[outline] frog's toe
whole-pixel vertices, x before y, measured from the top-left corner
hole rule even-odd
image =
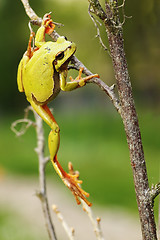
[[[77,180],[77,175],[66,174],[65,178],[63,178],[63,181],[66,186],[70,189],[76,200],[77,204],[80,204],[81,203],[80,199],[84,200],[88,206],[89,206],[93,205],[85,198],[88,197],[89,197],[89,193],[86,192],[78,185],[82,183],[82,181],[78,179]]]

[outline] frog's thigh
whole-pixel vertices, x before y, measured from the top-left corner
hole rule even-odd
[[[37,104],[33,101],[32,100],[31,104],[34,109],[38,114],[50,127],[52,129],[49,135],[48,140],[50,155],[52,161],[57,153],[59,146],[60,141],[59,130],[60,132],[59,127],[57,123],[52,114],[47,106],[48,105],[42,105],[42,106]]]
[[[29,60],[28,56],[25,54],[24,55],[20,62],[18,67],[17,80],[18,88],[20,92],[24,92],[23,79],[24,75],[23,71],[24,73],[24,69]]]

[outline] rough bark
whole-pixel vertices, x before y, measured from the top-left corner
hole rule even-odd
[[[111,56],[115,73],[115,75],[120,103],[120,108],[119,112],[121,116],[126,134],[127,141],[130,153],[130,158],[133,174],[136,195],[141,225],[143,240],[157,240],[156,228],[153,209],[152,198],[150,192],[146,166],[139,125],[134,101],[133,97],[132,90],[124,48],[123,39],[122,25],[119,20],[118,13],[117,1],[106,1],[106,13],[102,8],[98,0],[89,0],[91,7],[92,13],[96,14],[104,23],[106,30],[108,38]]]
[[[143,239],[148,240],[157,239],[156,234],[156,228],[154,219],[154,215],[150,193],[146,166],[143,149],[140,130],[136,111],[132,93],[132,89],[129,77],[126,59],[124,51],[122,34],[120,33],[116,35],[112,34],[113,33],[108,32],[108,36],[112,59],[115,72],[121,108],[120,112],[123,122],[126,134],[128,146],[129,147],[131,164],[133,172],[134,181],[138,207],[141,223]]]

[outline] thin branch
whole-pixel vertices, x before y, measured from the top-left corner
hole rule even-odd
[[[97,239],[100,240],[104,240],[103,234],[101,229],[101,225],[100,224],[101,220],[98,216],[95,220],[95,217],[94,217],[92,209],[89,207],[87,205],[82,199],[81,201],[83,206],[83,210],[86,212],[93,227],[93,229]]]
[[[41,24],[42,20],[41,18],[37,16],[37,15],[33,10],[30,5],[28,0],[21,0],[21,2],[22,2],[27,15],[28,15],[30,19],[35,20],[36,20],[39,25]]]
[[[114,88],[115,90],[115,85],[113,85],[110,87],[99,78],[94,78],[88,81],[91,83],[93,83],[99,86],[101,90],[103,90],[108,96],[112,102],[117,111],[120,112],[121,108],[120,103],[119,105],[119,101],[115,93]],[[81,68],[83,68],[83,73],[88,76],[94,74],[89,70],[88,70],[84,64],[80,61],[79,61],[77,57],[73,56],[71,60],[72,65],[73,63],[74,69],[79,70]]]
[[[24,135],[29,127],[31,126],[35,126],[34,122],[28,119],[24,118],[25,119],[21,119],[14,121],[11,125],[11,130],[15,133],[17,137]],[[21,126],[20,130],[17,130],[17,125],[18,125],[21,124],[22,128]]]
[[[75,232],[74,228],[70,228],[64,218],[60,211],[58,209],[56,205],[52,205],[52,208],[55,213],[56,213],[57,217],[61,223],[67,235],[70,240],[74,240],[75,239],[74,236],[74,232]]]
[[[97,239],[100,240],[104,240],[103,235],[100,224],[101,219],[98,217],[95,219],[91,206],[90,208],[81,198],[80,200],[82,204],[83,209],[87,214],[89,218],[89,220],[90,220],[93,227],[93,229]],[[68,163],[69,172],[70,174],[75,175],[77,174],[77,171],[74,171],[73,166],[71,162]],[[79,173],[78,174],[79,176]]]
[[[46,164],[48,161],[49,160],[44,157],[44,141],[45,143],[44,137],[44,133],[43,129],[42,120],[40,116],[33,110],[34,115],[36,124],[37,142],[37,146],[35,150],[38,156],[39,164],[39,174],[40,192],[39,190],[36,194],[39,198],[41,201],[43,211],[45,219],[46,225],[46,226],[50,240],[57,240],[53,224],[52,222],[49,208],[47,195],[46,190],[46,181],[45,170]]]
[[[40,189],[36,194],[39,198],[41,201],[43,211],[45,219],[46,225],[50,240],[57,240],[55,233],[53,224],[51,218],[50,213],[47,196],[46,190],[46,186],[45,167],[49,160],[49,158],[44,156],[44,144],[45,140],[44,139],[44,135],[42,123],[42,120],[38,115],[33,109],[31,106],[30,106],[25,109],[25,112],[24,119],[20,119],[12,123],[11,127],[12,131],[17,135],[15,136],[20,136],[24,134],[30,126],[34,126],[36,130],[37,136],[37,146],[35,150],[38,156],[39,164],[39,177]],[[30,111],[34,112],[35,122],[32,121],[28,119],[29,110]],[[21,124],[22,126],[19,131],[18,129],[17,131],[17,125],[18,125]]]
[[[125,15],[125,11],[124,7],[125,9],[125,4],[126,0],[123,0],[123,3],[121,5],[117,6],[117,10],[118,8],[122,8],[123,22],[122,20],[121,25],[125,25],[124,24],[126,20],[126,18],[132,18],[132,16],[129,16]]]

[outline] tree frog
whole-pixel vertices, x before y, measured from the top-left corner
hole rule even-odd
[[[64,170],[58,161],[57,157],[57,153],[59,148],[60,140],[60,130],[58,125],[54,117],[48,107],[47,104],[56,97],[60,90],[66,91],[70,91],[83,86],[86,84],[86,81],[94,77],[100,77],[96,74],[83,78],[81,77],[82,69],[80,69],[78,76],[74,81],[72,77],[70,82],[66,82],[67,74],[67,68],[70,60],[76,50],[76,46],[75,43],[68,41],[63,37],[59,37],[56,42],[50,41],[45,42],[45,33],[50,34],[54,30],[55,26],[50,16],[46,14],[43,18],[42,24],[38,30],[35,36],[35,44],[36,48],[32,48],[31,44],[33,38],[35,33],[31,32],[27,50],[24,54],[19,64],[18,69],[17,78],[18,88],[20,92],[25,92],[26,97],[29,102],[33,108],[39,115],[49,126],[51,129],[48,139],[48,143],[51,161],[56,171],[66,186],[70,189],[76,200],[79,205],[80,203],[80,198],[84,200],[91,207],[91,203],[85,198],[90,195],[84,191],[79,185],[82,181],[78,179],[79,175],[65,172]]]

